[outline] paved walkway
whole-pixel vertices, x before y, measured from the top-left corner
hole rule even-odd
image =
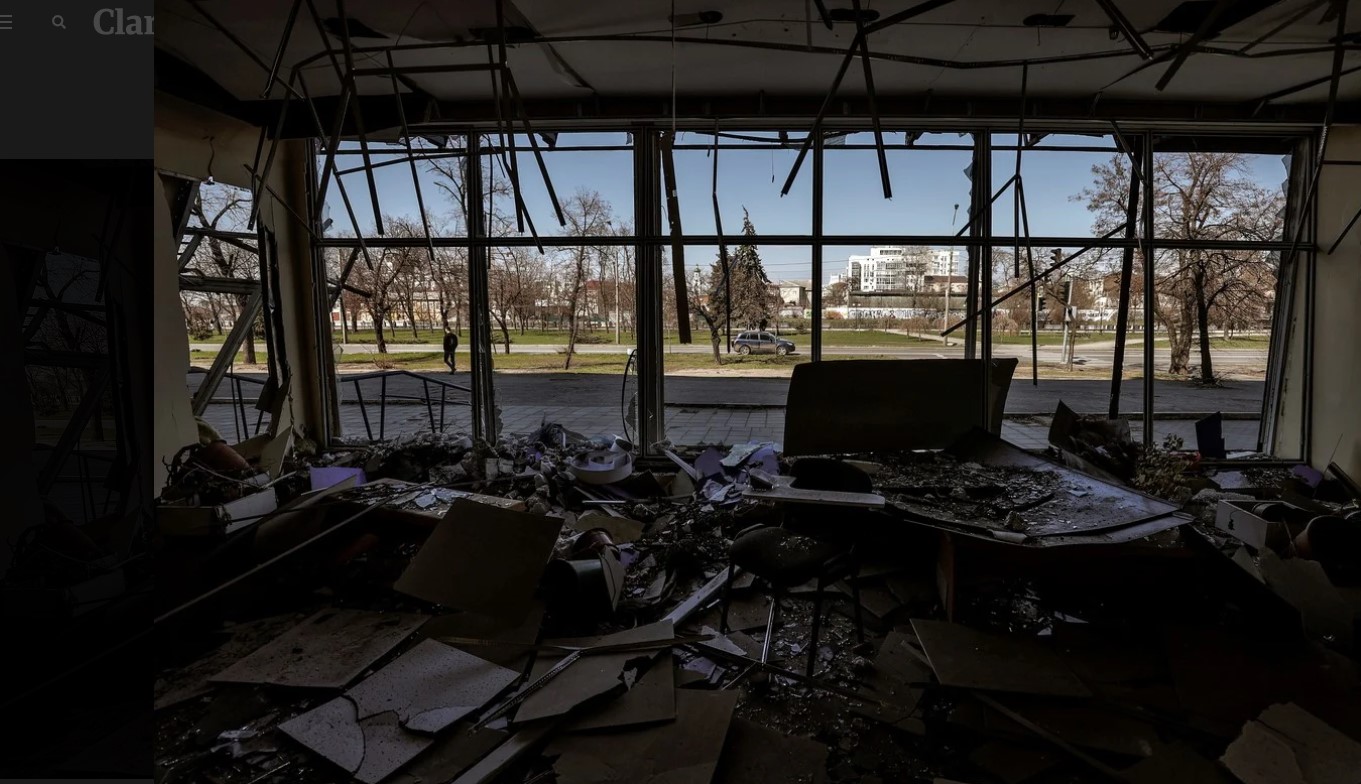
[[[782,409],[761,409],[751,410],[668,406],[666,413],[667,436],[673,443],[686,445],[743,443],[749,441],[783,441],[785,418]],[[551,405],[507,405],[502,407],[502,429],[505,434],[528,434],[545,423],[557,423],[586,435],[623,434],[623,424],[618,407]],[[1043,449],[1047,444],[1049,417],[1023,417],[1004,420],[1003,437],[1027,449]],[[432,429],[424,406],[390,405],[381,433],[388,438]],[[252,435],[257,411],[246,407],[250,428],[241,430],[238,413],[229,404],[211,404],[205,417],[229,439],[243,439]],[[1258,420],[1225,420],[1224,433],[1228,450],[1252,450],[1256,448]],[[1194,420],[1155,420],[1155,436],[1159,442],[1169,433],[1180,435],[1189,449],[1195,446]],[[343,405],[342,426],[345,435],[364,437],[368,431],[358,405]],[[446,408],[445,431],[466,431],[471,428],[470,411],[465,405]],[[374,439],[380,435],[379,407],[368,406],[369,423]],[[1131,423],[1137,439],[1141,425],[1136,421]]]
[[[667,435],[676,444],[737,443],[748,441],[781,441],[788,378],[667,376]],[[588,435],[623,432],[619,403],[622,383],[618,376],[563,373],[498,373],[495,380],[497,401],[502,408],[502,429],[507,434],[529,433],[544,423],[556,423]],[[1157,440],[1176,432],[1188,446],[1195,446],[1194,419],[1217,411],[1236,416],[1223,424],[1229,450],[1255,450],[1263,382],[1231,381],[1216,389],[1179,382],[1155,383],[1155,411],[1170,418],[1155,422]],[[1049,418],[1060,400],[1080,413],[1105,413],[1109,397],[1109,380],[1042,380],[1037,386],[1020,377],[1012,383],[1007,402],[1004,435],[1022,447],[1041,448],[1046,444]],[[341,383],[342,427],[345,435],[387,437],[431,429],[425,404],[407,402],[388,405],[385,423],[380,422],[378,379],[361,382],[369,420],[367,429],[351,383]],[[245,428],[240,425],[240,412],[229,405],[210,405],[208,419],[228,437],[245,438],[252,434],[258,414],[248,403]],[[468,430],[471,425],[469,407],[452,403],[467,401],[466,393],[450,390],[444,423],[446,431]],[[421,378],[395,375],[386,383],[389,395],[418,399],[423,394]],[[1135,380],[1122,384],[1121,412],[1142,412],[1143,382]],[[467,372],[428,376],[466,386],[471,382]],[[203,377],[189,375],[191,388]]]
[[[496,373],[494,382],[497,401],[504,406],[541,405],[550,400],[569,400],[598,406],[605,401],[617,408],[621,390],[621,377],[611,374],[557,373]],[[669,405],[685,407],[728,405],[784,407],[789,379],[784,377],[666,376],[666,394]],[[1226,381],[1222,387],[1204,388],[1189,382],[1155,382],[1155,411],[1165,414],[1203,415],[1215,412],[1258,415],[1265,386],[1262,381]],[[1009,391],[1005,412],[1010,415],[1051,415],[1059,399],[1080,413],[1102,413],[1108,410],[1110,379],[1042,379],[1036,387],[1028,377],[1016,377]],[[1121,388],[1121,412],[1136,413],[1143,410],[1143,381],[1126,379]],[[417,377],[393,376],[387,381],[388,394],[421,397],[423,384]],[[470,387],[470,374],[463,370],[455,374],[431,373],[427,377]],[[377,401],[380,387],[379,379],[360,382],[365,401]],[[341,401],[355,401],[354,383],[344,383],[346,374],[340,374]],[[203,375],[193,373],[187,378],[192,392]],[[464,400],[467,396],[451,390],[449,400]],[[217,393],[224,398],[231,393],[225,384]],[[244,385],[247,395],[259,393],[249,385]],[[263,379],[263,374],[242,374]],[[435,385],[430,385],[434,395],[439,395]]]

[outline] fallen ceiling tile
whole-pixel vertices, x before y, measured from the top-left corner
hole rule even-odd
[[[258,683],[285,687],[344,688],[375,661],[389,652],[419,628],[429,617],[416,614],[374,612],[328,608],[315,614],[257,650],[232,664],[210,679],[219,682]]]
[[[629,691],[572,721],[563,728],[567,731],[577,731],[625,727],[673,720],[676,714],[675,701],[676,678],[673,655],[665,650],[638,678]]]
[[[436,733],[481,707],[519,678],[521,674],[439,642],[426,640],[347,692],[346,696],[354,702],[361,718],[391,711],[397,714],[403,726],[418,732]]]
[[[456,776],[486,756],[506,741],[509,736],[505,731],[487,728],[476,730],[456,731],[442,737],[410,764],[382,783],[385,784],[424,784],[447,781]]]
[[[522,723],[565,714],[582,704],[617,689],[622,691],[626,686],[621,677],[631,661],[657,656],[655,651],[599,654],[584,656],[552,679],[543,687],[524,700],[515,715],[515,723]],[[567,647],[589,647],[668,640],[675,637],[671,623],[664,621],[615,634],[592,637],[550,640],[545,643]],[[539,656],[529,678],[530,684],[546,673],[561,660],[561,656]]]
[[[435,641],[426,640],[341,696],[279,725],[280,730],[368,784],[381,780],[406,764],[434,742],[433,735],[485,704],[519,677],[517,673]]]
[[[530,650],[538,637],[544,614],[544,605],[540,602],[535,602],[529,613],[518,623],[495,617],[465,612],[457,612],[432,618],[420,630],[426,638],[440,640],[479,657],[513,669],[522,670],[528,659]],[[476,640],[492,644],[459,643],[455,640]]]
[[[1361,744],[1294,704],[1287,703],[1270,705],[1256,720],[1246,723],[1241,734],[1227,749],[1220,761],[1245,784],[1355,784],[1361,780]]]
[[[520,621],[533,609],[533,595],[555,545],[563,519],[497,508],[459,498],[432,533],[394,586],[400,592],[444,606]]]

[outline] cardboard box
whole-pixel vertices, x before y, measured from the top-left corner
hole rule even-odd
[[[212,507],[184,505],[162,505],[157,507],[157,523],[161,534],[169,536],[224,536],[258,522],[278,508],[277,495],[273,486],[230,502]]]
[[[1217,505],[1215,523],[1216,527],[1259,551],[1265,549],[1278,553],[1289,553],[1294,536],[1302,529],[1300,525],[1267,520],[1253,513],[1252,509],[1263,502],[1255,501],[1221,500]],[[1302,516],[1307,519],[1310,515],[1309,511],[1287,504],[1282,504],[1287,507],[1292,517]]]

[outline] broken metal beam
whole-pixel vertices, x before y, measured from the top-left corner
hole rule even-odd
[[[513,75],[508,69],[503,71],[505,79],[505,86],[509,88],[516,111],[528,137],[540,172],[560,226],[566,226],[566,221],[555,189],[545,163],[537,136],[533,130],[526,108]]]
[[[198,292],[249,295],[260,289],[260,280],[204,276],[186,273],[179,276],[179,286],[182,291],[194,291]]]
[[[178,271],[183,272],[192,261],[195,254],[203,238],[202,234],[196,234],[191,236],[184,250],[182,251],[178,260]]]
[[[1149,47],[1140,34],[1133,26],[1113,0],[1096,0],[1097,4],[1101,7],[1113,24],[1125,38],[1132,48],[1142,59],[1147,60],[1151,59],[1153,55]]]
[[[380,202],[377,190],[376,181],[372,171],[372,160],[359,101],[350,101],[351,113],[364,162],[366,179],[369,191],[375,222],[376,232],[380,237],[385,234]],[[343,0],[336,0],[337,13],[342,33],[342,42],[347,75],[346,80],[352,93],[358,94],[352,43],[349,33],[348,21]]]
[[[1234,0],[1217,0],[1216,4],[1206,16],[1197,30],[1192,36],[1180,45],[1171,64],[1155,85],[1155,90],[1163,91],[1183,65],[1186,60],[1195,48],[1210,32],[1213,26],[1227,9],[1233,5]]]
[[[394,70],[392,84],[404,146],[407,153],[417,204],[426,241],[428,256],[433,266],[435,259],[435,253],[431,238],[431,231],[422,191],[418,169],[415,161],[413,148],[411,143],[410,130],[406,117],[399,85]],[[391,52],[387,54],[389,66],[393,64]],[[371,177],[372,171],[368,170]]]
[[[245,340],[252,334],[255,323],[263,308],[264,299],[262,286],[258,288],[248,297],[205,376],[192,399],[192,408],[194,416],[202,416],[226,373]]]
[[[292,32],[302,5],[302,0],[294,0],[284,26],[276,52],[270,64],[264,89],[261,94],[261,98],[267,99],[272,91],[285,53],[291,38]]]
[[[856,20],[857,32],[867,99],[870,112],[883,194],[885,199],[892,199],[892,191],[880,116],[878,110],[868,43],[861,17],[861,7],[860,0],[852,0]]]
[[[1121,388],[1123,377],[1123,367],[1128,328],[1135,248],[1130,246],[1123,249],[1115,341],[1112,363],[1111,387],[1108,410],[1108,419],[1115,419],[1119,416]],[[1132,169],[1126,212],[1126,237],[1138,237],[1137,224],[1141,177]],[[1131,154],[1137,154],[1136,150],[1131,149]]]
[[[1126,224],[1121,224],[1090,244],[1083,247],[1021,284],[991,302],[990,308],[994,308],[1018,294],[1029,289],[1037,281],[1050,274],[1094,248],[1101,247],[1103,241],[1109,239],[1119,232],[1125,230]],[[940,333],[942,337],[946,336],[963,327],[983,315],[983,309],[981,308],[970,315]]]
[[[735,578],[742,570],[723,568],[704,585],[665,616],[662,621],[669,622],[674,626],[680,625],[702,607],[714,600],[727,584],[730,577]]]
[[[41,467],[38,478],[38,487],[41,494],[47,496],[61,468],[72,451],[78,444],[86,426],[92,416],[102,405],[109,378],[109,369],[105,366],[95,369],[86,375],[89,385],[80,402],[68,421],[57,443]]]
[[[674,280],[679,339],[680,344],[690,344],[692,340],[689,321],[689,313],[685,274],[683,232],[678,198],[674,154],[674,138],[670,132],[662,132],[661,137],[661,164],[668,222],[672,243],[672,267]]]

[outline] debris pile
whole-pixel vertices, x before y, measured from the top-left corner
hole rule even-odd
[[[426,435],[280,460],[278,472],[182,469],[179,501],[225,505],[279,486],[279,508],[232,531],[214,530],[209,554],[182,537],[164,543],[170,556],[215,564],[234,552],[237,575],[199,597],[170,597],[157,693],[158,771],[162,779],[237,784],[292,781],[431,782],[887,782],[1232,781],[1342,782],[1310,760],[1352,760],[1361,748],[1361,684],[1356,671],[1358,502],[1343,479],[1265,470],[1211,473],[1183,462],[1177,482],[1201,489],[1184,507],[974,432],[940,452],[870,452],[836,462],[868,480],[874,493],[811,487],[777,444],[746,444],[687,453],[660,444],[650,461],[615,436],[586,437],[549,424],[530,436],[489,444],[461,435]],[[850,540],[855,568],[779,590],[729,561],[734,540],[752,528],[788,526]]]

